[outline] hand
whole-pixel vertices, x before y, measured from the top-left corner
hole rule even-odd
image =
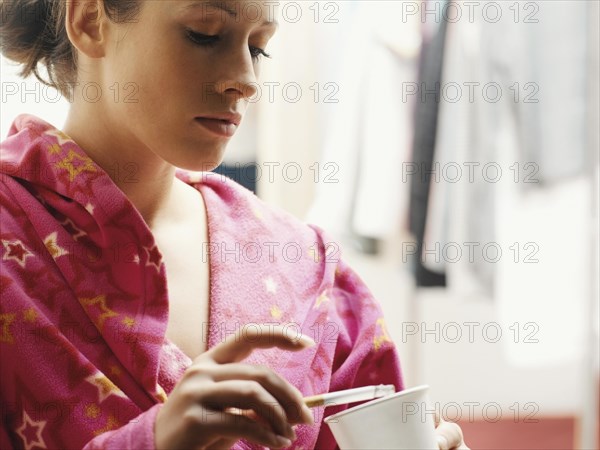
[[[291,338],[287,336],[283,327],[251,326],[243,328],[223,342],[197,357],[186,371],[157,415],[155,426],[155,441],[157,449],[201,449],[205,450],[228,449],[240,439],[245,439],[260,445],[277,448],[289,446],[296,437],[291,424],[302,423],[313,424],[312,413],[304,404],[301,392],[269,368],[239,363],[255,349],[276,347],[297,352],[315,343],[307,336]]]
[[[464,442],[463,435],[461,428],[455,423],[444,421],[436,412],[435,419],[435,430],[439,448],[441,450],[470,450]]]

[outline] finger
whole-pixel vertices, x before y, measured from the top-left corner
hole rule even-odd
[[[267,427],[263,426],[257,422],[248,418],[243,415],[225,413],[220,411],[218,415],[210,415],[209,419],[202,422],[208,428],[226,441],[244,439],[260,445],[277,448],[288,447],[292,445],[292,441],[284,436],[277,435]]]
[[[254,380],[261,384],[277,401],[284,409],[287,419],[291,423],[299,423],[314,424],[313,414],[305,404],[301,392],[294,386],[268,367],[263,366],[235,363],[228,364],[204,366],[202,370],[216,382],[235,379],[242,380]]]
[[[310,346],[314,345],[314,341],[309,337],[296,332],[293,328],[277,325],[255,324],[247,324],[225,340],[201,355],[196,359],[203,361],[208,358],[219,364],[238,362],[249,356],[253,349],[278,347],[287,350],[298,351]]]
[[[295,434],[285,415],[281,406],[278,402],[262,385],[255,381],[235,380],[229,380],[215,383],[203,393],[202,399],[202,403],[212,409],[216,409],[223,410],[228,407],[232,407],[255,411],[262,419],[266,420],[274,432],[280,435],[294,440]]]
[[[442,450],[449,450],[457,448],[463,444],[463,436],[461,428],[456,424],[451,422],[447,422],[442,420],[440,424],[436,429],[436,437],[438,441],[439,448]]]

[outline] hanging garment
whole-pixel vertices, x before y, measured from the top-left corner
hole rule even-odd
[[[419,80],[418,87],[418,97],[415,110],[415,117],[412,164],[414,169],[410,173],[410,229],[416,240],[416,251],[414,263],[415,276],[417,286],[446,286],[445,274],[429,270],[423,262],[424,236],[427,219],[427,213],[430,190],[434,188],[431,176],[433,168],[434,152],[437,139],[438,118],[441,90],[441,77],[444,58],[444,47],[446,35],[447,23],[443,15],[435,15],[429,20],[434,22],[434,26],[428,22],[423,22],[423,32],[424,40],[422,48]]]
[[[440,168],[460,167],[462,176],[453,182],[443,176],[430,195],[425,241],[428,248],[454,246],[463,249],[456,261],[451,258],[427,259],[427,267],[447,274],[448,288],[456,295],[494,300],[499,324],[505,332],[502,341],[507,361],[520,367],[547,367],[559,364],[576,364],[585,348],[583,330],[589,291],[590,181],[581,170],[578,163],[586,151],[583,125],[565,116],[563,124],[557,118],[575,109],[574,117],[586,124],[585,112],[598,97],[584,94],[585,80],[593,71],[582,55],[582,46],[591,59],[597,60],[597,43],[580,41],[586,34],[586,11],[594,2],[536,2],[537,14],[528,14],[533,23],[525,22],[522,9],[520,21],[515,22],[512,4],[504,4],[502,18],[495,24],[477,15],[473,22],[465,20],[449,24],[443,76],[443,84],[453,83],[462,88],[462,96],[455,100],[451,89],[442,98],[435,161]],[[551,52],[556,61],[542,63],[537,51]],[[473,100],[469,98],[467,83],[476,83]],[[501,172],[484,172],[485,164],[499,168]],[[560,105],[559,97],[564,97],[564,110]],[[474,169],[470,180],[469,164]],[[490,86],[486,99],[484,88]],[[563,47],[562,39],[571,43]],[[549,49],[536,49],[540,45]]]
[[[339,89],[339,104],[325,106],[330,124],[324,131],[324,138],[321,169],[334,174],[331,182],[317,183],[315,199],[306,219],[338,235],[351,235],[366,245],[360,247],[361,251],[376,251],[378,240],[385,241],[401,227],[406,227],[408,204],[408,190],[402,175],[403,164],[410,156],[410,144],[412,136],[412,99],[402,101],[407,82],[413,84],[416,78],[418,42],[414,24],[408,20],[398,29],[396,18],[402,14],[402,2],[348,2],[353,8],[342,23],[345,35],[334,37],[344,42],[343,51],[330,54],[326,65],[337,65],[339,73],[334,78]],[[331,66],[327,71],[323,76],[330,76],[334,71]],[[360,27],[361,33],[354,33]]]

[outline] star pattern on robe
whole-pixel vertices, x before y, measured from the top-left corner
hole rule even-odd
[[[381,333],[378,336],[376,332],[373,338],[373,347],[376,352],[387,342],[388,343],[392,342],[392,341],[388,333],[384,318],[381,317],[376,320],[376,326],[379,326]]]
[[[63,159],[55,164],[56,167],[67,171],[69,175],[69,180],[72,182],[80,173],[85,172],[96,172],[96,168],[93,162],[89,157],[81,155],[70,149],[68,156]]]
[[[273,305],[270,309],[270,314],[272,318],[279,319],[282,317],[283,313],[279,307],[277,305]]]
[[[56,138],[58,145],[62,146],[66,143],[71,142],[73,142],[71,138],[66,134],[60,130],[58,129],[53,129],[45,132],[44,134]]]
[[[0,342],[10,343],[14,343],[14,338],[11,332],[10,327],[14,321],[16,317],[16,313],[4,313],[0,315]]]
[[[272,277],[268,277],[263,280],[264,281],[266,290],[268,293],[275,294],[277,293],[277,285],[275,281],[274,281]]]
[[[33,421],[24,409],[23,411],[23,424],[17,429],[17,433],[22,440],[26,450],[30,450],[36,447],[46,449],[47,447],[43,438],[42,433],[46,425],[47,421]]]
[[[189,178],[190,183],[198,184],[199,183],[203,182],[204,173],[200,172],[196,172],[188,171],[187,174]]]
[[[111,365],[110,368],[110,374],[116,377],[118,377],[122,374],[122,370],[116,365]]]
[[[119,423],[117,419],[111,414],[109,414],[106,424],[104,427],[98,429],[93,432],[95,436],[97,436],[106,432],[109,431],[119,428]]]
[[[106,304],[106,295],[99,295],[92,298],[80,298],[80,303],[86,307],[86,311],[90,311],[94,306],[102,312],[94,320],[100,330],[102,330],[104,323],[107,318],[114,317],[118,316],[118,314],[109,308]],[[92,313],[92,318],[94,315]]]
[[[264,218],[262,211],[256,208],[252,208],[252,212],[254,216],[258,219],[262,221]]]
[[[93,215],[95,207],[92,203],[87,203],[85,207],[85,208],[91,216],[92,215]]]
[[[71,219],[67,219],[62,222],[61,223],[66,231],[70,233],[75,240],[83,236],[86,236],[86,233],[75,225],[73,221]]]
[[[97,419],[101,413],[101,411],[97,404],[91,403],[85,406],[85,413],[86,417],[93,419]]]
[[[128,328],[133,328],[135,324],[135,319],[131,317],[127,316],[128,317],[123,318],[122,323]]]
[[[156,391],[154,395],[161,403],[165,403],[167,401],[168,397],[166,393],[162,387],[158,383],[156,386]]]
[[[101,403],[105,400],[111,395],[113,395],[124,398],[127,398],[125,394],[109,379],[105,375],[100,372],[92,375],[85,378],[86,381],[95,387],[98,391],[98,395],[99,403]]]
[[[56,143],[52,144],[47,147],[48,154],[53,155],[60,154],[62,149],[60,145]]]
[[[330,301],[329,297],[327,296],[325,292],[324,292],[319,295],[315,302],[314,309],[319,309],[322,304]]]
[[[28,308],[23,311],[23,320],[27,322],[34,323],[38,316],[37,310],[36,312],[35,308],[31,307],[32,308]]]
[[[70,253],[65,249],[59,246],[57,240],[57,232],[53,232],[44,239],[44,244],[51,256],[55,259],[59,258],[58,257],[66,255]]]
[[[2,243],[5,249],[3,260],[13,260],[17,262],[21,267],[25,268],[27,258],[33,256],[33,253],[28,250],[23,244],[21,240],[17,239],[15,240],[2,240]]]
[[[151,248],[143,247],[146,252],[148,257],[147,259],[146,266],[152,266],[160,273],[160,267],[162,263],[162,260],[160,252],[157,246],[155,245]]]

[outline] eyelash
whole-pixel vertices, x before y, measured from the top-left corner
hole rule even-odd
[[[196,45],[208,48],[215,46],[219,40],[219,35],[207,35],[199,33],[193,31],[188,29],[186,33],[189,39]],[[250,46],[250,52],[253,60],[257,61],[261,56],[271,58],[272,56],[264,51],[266,50],[256,47]]]

